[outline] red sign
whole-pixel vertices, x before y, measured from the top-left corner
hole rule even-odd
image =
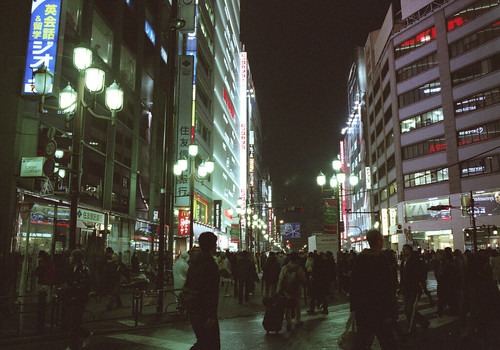
[[[190,232],[190,212],[185,210],[181,210],[179,211],[178,222],[178,236],[189,236]]]
[[[235,119],[235,114],[236,112],[230,96],[226,89],[224,87],[223,92],[223,99],[226,104],[226,105],[233,120]]]

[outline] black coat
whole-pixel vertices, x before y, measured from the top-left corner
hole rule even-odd
[[[355,257],[351,278],[350,295],[350,310],[360,314],[368,314],[377,319],[385,319],[397,316],[397,310],[396,289],[389,262],[387,258],[380,252],[369,249],[366,249]]]
[[[202,251],[191,258],[186,280],[185,286],[195,290],[200,294],[201,299],[196,310],[192,310],[196,313],[202,315],[203,318],[216,319],[217,317],[218,302],[219,298],[219,287],[220,275],[218,266],[213,257],[208,253]]]

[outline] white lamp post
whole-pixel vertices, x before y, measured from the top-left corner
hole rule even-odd
[[[194,241],[194,192],[195,188],[194,183],[195,179],[203,182],[204,178],[211,174],[214,170],[215,166],[213,161],[208,160],[203,162],[196,171],[195,166],[195,161],[198,154],[198,145],[193,143],[188,146],[188,152],[190,159],[189,189],[190,219],[189,244],[189,248],[192,248]],[[182,158],[175,163],[173,169],[174,175],[179,176],[188,168],[188,159]]]
[[[107,107],[111,112],[111,117],[101,116],[86,107],[84,100],[85,86],[91,93],[99,93],[103,91],[105,79],[105,72],[101,68],[91,66],[93,62],[93,51],[83,46],[78,46],[74,48],[73,57],[73,63],[79,74],[76,93],[69,83],[59,94],[59,108],[44,105],[44,97],[48,93],[53,80],[53,74],[43,65],[33,73],[34,77],[34,91],[42,96],[39,111],[46,114],[44,107],[61,110],[66,114],[70,114],[75,113],[73,131],[70,180],[70,194],[71,198],[70,215],[69,249],[74,249],[76,245],[77,215],[81,183],[81,165],[82,155],[81,148],[83,129],[83,118],[84,108],[89,110],[92,115],[96,117],[111,120],[114,126],[117,112],[123,108],[123,91],[116,82],[106,89],[105,102]]]
[[[340,228],[342,220],[341,215],[341,199],[343,195],[343,185],[346,180],[346,174],[341,171],[342,165],[341,161],[339,159],[335,159],[332,163],[333,175],[329,180],[329,184],[330,190],[332,190],[337,201],[337,220],[338,248],[340,252],[342,244]],[[317,183],[323,190],[326,183],[326,177],[321,171],[316,180]],[[352,186],[356,186],[359,180],[357,176],[351,175],[349,178],[349,182]]]

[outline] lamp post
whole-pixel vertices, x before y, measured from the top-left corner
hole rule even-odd
[[[341,171],[342,164],[340,160],[337,159],[332,162],[333,176],[330,177],[329,184],[330,190],[334,191],[333,192],[333,196],[337,201],[337,206],[336,210],[337,218],[337,222],[338,246],[339,252],[342,250],[341,227],[343,223],[341,213],[342,215],[341,204],[341,199],[343,196],[343,185],[346,180],[346,174]],[[326,183],[326,177],[321,171],[316,179],[317,183],[322,189],[323,192],[328,190],[327,188],[325,191],[324,187]],[[351,175],[349,178],[349,182],[351,186],[356,186],[359,180],[357,176]]]
[[[105,72],[98,67],[92,66],[93,60],[93,51],[83,46],[75,46],[73,54],[73,63],[79,72],[76,93],[69,83],[59,94],[59,108],[45,105],[45,96],[50,89],[54,75],[43,65],[33,73],[34,77],[34,91],[42,95],[39,111],[45,113],[45,108],[58,109],[69,115],[75,113],[74,118],[71,155],[70,182],[70,223],[68,247],[71,250],[76,248],[76,240],[78,205],[80,197],[82,152],[81,147],[83,139],[83,126],[84,110],[88,110],[94,117],[111,120],[111,124],[115,126],[116,113],[123,108],[123,91],[116,82],[106,89],[105,98],[106,107],[111,111],[111,117],[101,116],[92,111],[84,102],[85,87],[92,93],[100,93],[104,90],[105,80]]]
[[[245,211],[244,202],[240,197],[237,202],[238,206],[237,207],[238,223],[239,227],[239,233],[238,250],[242,250],[243,243],[242,228],[242,220],[243,220],[245,216]]]
[[[209,160],[203,162],[198,168],[196,174],[196,158],[198,154],[198,145],[193,143],[189,145],[188,153],[190,158],[189,181],[189,193],[190,215],[189,242],[189,249],[193,248],[194,238],[194,204],[195,180],[196,180],[202,183],[206,176],[210,174],[214,171],[214,162]],[[182,172],[187,170],[187,159],[180,159],[174,166],[174,174],[178,176],[182,174]]]

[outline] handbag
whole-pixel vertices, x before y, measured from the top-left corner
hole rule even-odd
[[[349,317],[346,323],[346,326],[344,331],[339,338],[337,342],[340,348],[345,350],[349,350],[353,349],[356,333],[355,313],[351,312]]]

